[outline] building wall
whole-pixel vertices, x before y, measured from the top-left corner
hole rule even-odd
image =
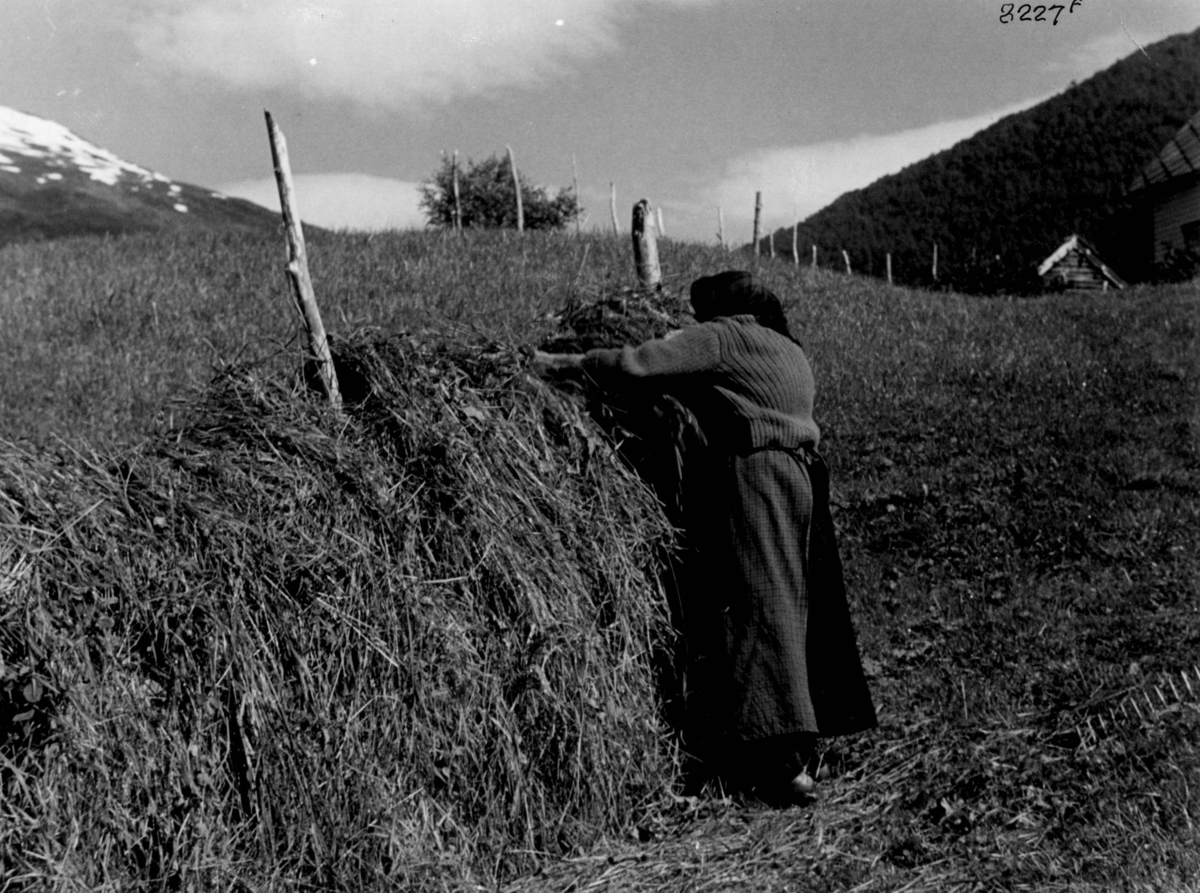
[[[1166,245],[1181,250],[1185,247],[1183,231],[1183,226],[1200,220],[1200,176],[1188,184],[1157,201],[1154,210],[1154,257],[1156,262],[1163,259]]]

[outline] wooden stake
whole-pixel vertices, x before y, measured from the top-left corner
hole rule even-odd
[[[814,243],[812,246],[812,267],[815,268],[817,267],[818,257],[818,251],[817,247]]]
[[[661,275],[653,224],[647,221],[650,216],[650,206],[648,200],[643,199],[633,206],[631,232],[636,270],[639,286],[656,289],[661,287]]]
[[[665,236],[665,232],[663,218],[663,210],[661,206],[657,206],[655,209],[656,213],[657,229],[658,236],[661,237]]]
[[[794,264],[795,266],[799,266],[800,260],[798,250],[798,231],[799,221],[794,221],[792,239],[792,252]]]
[[[933,246],[932,271],[932,279],[937,282],[938,276],[938,247],[936,241]]]
[[[462,228],[462,214],[459,182],[457,160],[458,162],[458,150],[455,148],[452,158],[452,185],[454,200],[454,223],[456,231],[461,232]]]
[[[723,212],[719,205],[717,209],[718,215],[718,230],[717,235],[722,249],[726,249],[727,247],[724,233]]]
[[[610,182],[610,205],[613,228],[615,234],[619,234],[619,223],[617,211],[617,203],[615,182]]]
[[[769,255],[773,260],[775,258],[774,231],[768,235]]]
[[[843,248],[842,252],[845,264],[845,268],[848,275],[852,273],[850,259],[847,251]]]
[[[521,187],[514,157],[513,151],[510,145],[506,145],[516,197],[517,232],[523,232],[524,228],[524,224],[523,205]]]
[[[274,122],[270,112],[264,111],[289,253],[285,270],[307,331],[311,359],[315,362],[319,379],[330,405],[337,409],[341,404],[340,391],[326,335],[317,305],[307,262],[301,222],[295,204],[293,183],[284,135]]]
[[[755,203],[752,238],[753,244],[753,252],[756,257],[760,255],[760,247],[759,243],[760,237],[760,228],[762,205],[762,195],[761,191],[757,191],[755,195]]]
[[[576,158],[572,153],[573,187],[574,196],[578,207],[579,195],[578,176]],[[576,214],[575,221],[577,236],[581,235],[581,214]]]
[[[890,252],[886,252],[886,259],[887,281],[890,287],[893,283],[892,268],[892,257]]]

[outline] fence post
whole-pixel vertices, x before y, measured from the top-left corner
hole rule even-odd
[[[457,161],[459,152],[455,149],[452,156],[452,185],[454,201],[454,223],[456,231],[461,232],[462,228],[462,215]]]
[[[818,251],[817,247],[814,242],[812,246],[812,262],[811,267],[816,268],[817,267],[818,257]]]
[[[722,249],[726,251],[727,247],[724,233],[723,212],[719,205],[717,209],[718,215],[718,230],[717,235]]]
[[[615,182],[610,182],[610,205],[611,215],[614,233],[619,234],[619,223],[617,211],[617,203]]]
[[[794,264],[795,266],[799,266],[800,260],[798,250],[798,231],[799,221],[794,221],[792,239],[792,252]]]
[[[572,153],[573,191],[576,202],[577,211],[578,210],[579,194],[577,165],[574,153]],[[575,217],[576,230],[577,236],[581,235],[581,216],[578,212]]]
[[[516,197],[517,228],[518,232],[523,232],[524,226],[523,205],[521,187],[513,153],[510,145],[506,145]]]
[[[341,407],[340,390],[327,339],[316,301],[308,266],[302,228],[295,204],[293,183],[284,135],[275,123],[268,110],[265,114],[275,176],[279,193],[289,255],[285,271],[306,327],[311,357],[315,362],[320,382],[330,405],[336,409]]]
[[[648,200],[642,199],[633,206],[631,231],[635,264],[639,286],[658,289],[661,285],[661,275],[653,224],[649,219],[650,209]]]
[[[774,259],[776,255],[775,251],[774,236],[774,230],[768,235],[769,255],[770,258]]]
[[[661,206],[657,206],[655,209],[656,213],[657,227],[657,233],[659,237],[665,236],[663,214],[663,210]]]
[[[936,241],[933,246],[932,269],[932,279],[936,282],[938,278],[938,247]]]
[[[890,252],[886,252],[886,259],[887,281],[890,287],[893,283],[892,268],[892,256]]]
[[[850,259],[847,251],[843,248],[842,252],[845,264],[846,272],[848,275],[852,273]]]
[[[759,244],[760,236],[760,224],[762,205],[762,195],[761,191],[756,191],[755,198],[755,204],[752,236],[754,257],[758,257],[760,253],[760,248]]]

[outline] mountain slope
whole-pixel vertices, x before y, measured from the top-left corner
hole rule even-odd
[[[280,225],[277,213],[244,200],[227,197],[208,189],[182,183],[127,162],[81,138],[56,122],[0,106],[0,244],[93,233],[112,233],[179,228],[262,230]]]
[[[1140,209],[1127,196],[1127,187],[1140,169],[1200,106],[1200,34],[1200,29],[1153,44],[1031,109],[1007,117],[969,139],[857,191],[847,193],[799,225],[799,246],[818,245],[827,264],[841,263],[841,248],[849,251],[854,270],[883,276],[889,251],[898,283],[930,285],[933,244],[939,247],[939,282],[968,292],[1023,291],[1036,287],[1036,265],[1073,232],[1089,237],[1106,261],[1125,278],[1139,279],[1148,273],[1151,236]],[[776,244],[791,244],[791,231],[779,231]]]

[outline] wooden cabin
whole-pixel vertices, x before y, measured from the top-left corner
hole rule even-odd
[[[1170,250],[1200,252],[1200,112],[1197,112],[1141,171],[1130,186],[1129,193],[1144,203],[1152,220],[1153,262],[1162,262]]]
[[[1038,269],[1039,274],[1048,289],[1074,289],[1106,291],[1110,288],[1124,289],[1127,284],[1101,260],[1095,248],[1080,235],[1072,235],[1041,263]]]

